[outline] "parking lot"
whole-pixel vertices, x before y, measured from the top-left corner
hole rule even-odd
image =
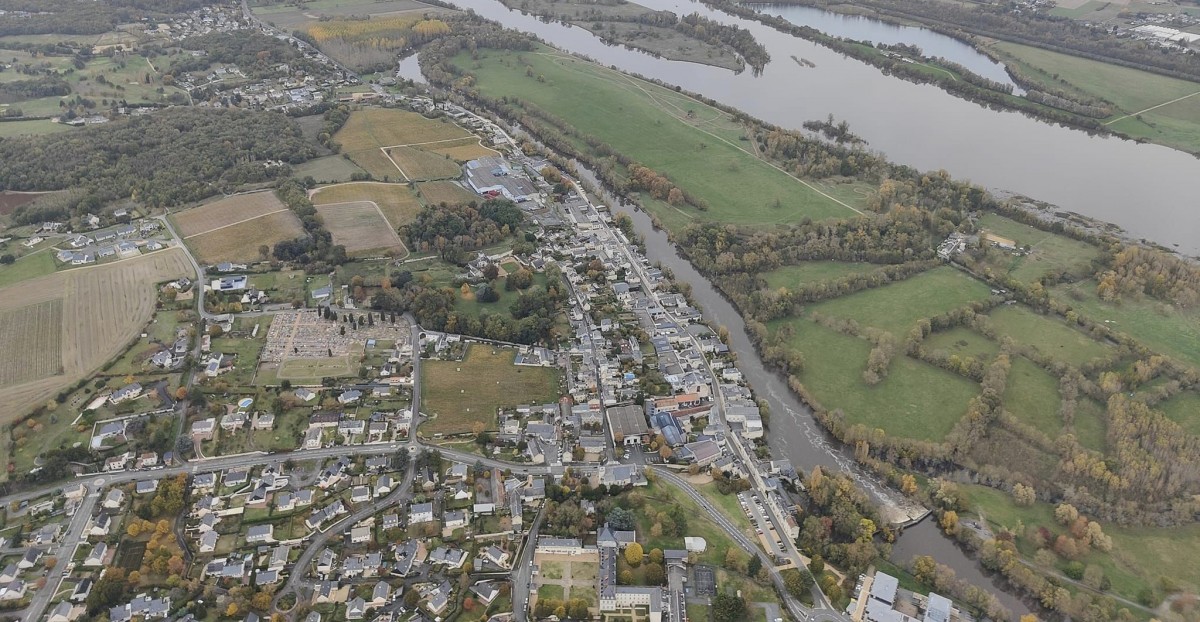
[[[781,539],[775,529],[772,522],[768,519],[767,514],[757,496],[747,491],[739,493],[739,499],[743,508],[747,512],[759,538],[763,543],[768,552],[777,559],[783,559],[787,557],[781,546]]]

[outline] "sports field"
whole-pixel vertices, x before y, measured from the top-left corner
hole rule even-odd
[[[418,184],[417,189],[420,196],[428,205],[438,205],[442,203],[453,204],[464,204],[473,201],[480,201],[481,197],[454,182],[444,181],[436,181]]]
[[[379,182],[354,182],[323,187],[312,192],[311,200],[316,205],[361,201],[374,202],[383,213],[392,228],[396,229],[413,221],[421,208],[420,202],[408,187],[402,184],[387,184]]]
[[[417,113],[393,109],[369,108],[353,112],[347,122],[334,136],[334,140],[342,145],[342,152],[377,179],[398,179],[404,181],[414,181],[457,177],[460,173],[459,163],[445,154],[437,153],[437,149],[447,149],[466,154],[466,143],[474,142],[479,150],[470,152],[491,155],[496,152],[478,146],[478,138],[445,117],[438,119],[429,119]]]
[[[491,98],[509,97],[528,102],[557,117],[582,134],[600,138],[615,151],[666,176],[677,185],[703,199],[709,206],[708,211],[660,204],[652,210],[668,228],[676,229],[695,219],[744,224],[771,224],[796,221],[806,216],[816,219],[855,216],[855,205],[846,206],[757,157],[743,138],[744,130],[730,115],[687,96],[547,48],[532,52],[484,50],[474,58],[464,53],[454,58],[455,65],[475,76],[478,91]]]
[[[5,359],[0,368],[0,388],[59,374],[62,370],[62,324],[63,300],[56,299],[0,312],[0,344],[4,344]]]
[[[398,255],[406,252],[405,247],[395,229],[390,225],[377,204],[370,201],[348,202],[315,206],[332,237],[333,243],[345,246],[347,253],[353,256],[388,254]]]
[[[59,272],[0,288],[0,317],[6,326],[11,321],[37,335],[32,336],[6,328],[0,334],[0,352],[23,353],[17,361],[31,369],[21,371],[5,370],[5,398],[0,405],[0,421],[9,420],[50,397],[58,391],[90,373],[126,348],[152,316],[157,299],[154,284],[183,276],[195,276],[183,250],[172,249],[117,262]],[[48,333],[56,325],[61,332],[57,339]],[[55,349],[62,353],[56,365],[53,359]],[[41,351],[27,351],[32,346]]]
[[[891,333],[902,340],[919,319],[935,316],[960,307],[970,302],[987,299],[989,292],[988,286],[951,267],[943,266],[913,276],[905,280],[811,305],[809,310],[835,317],[855,320],[862,325],[881,329]]]
[[[463,361],[426,361],[421,364],[421,412],[431,418],[420,426],[425,435],[464,433],[471,432],[474,423],[483,423],[488,430],[496,430],[498,425],[497,410],[502,407],[513,407],[519,404],[539,404],[557,401],[560,395],[561,372],[556,368],[521,366],[513,365],[516,352],[508,348],[497,348],[482,344],[471,344]]]

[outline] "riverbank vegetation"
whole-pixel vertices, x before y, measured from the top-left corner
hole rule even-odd
[[[764,48],[750,33],[740,28],[711,20],[694,13],[681,17],[670,11],[657,11],[632,2],[563,2],[547,0],[503,0],[506,6],[588,30],[606,43],[626,45],[667,59],[706,64],[742,72],[747,65],[758,73],[771,58]]]
[[[1002,492],[1044,503],[1069,503],[1097,521],[1127,526],[1189,524],[1200,509],[1193,497],[1200,489],[1200,441],[1155,407],[1200,385],[1200,364],[1176,353],[1200,350],[1200,335],[1171,327],[1194,316],[1197,268],[1160,251],[1128,247],[1115,238],[1050,220],[941,173],[923,173],[888,163],[861,150],[820,143],[688,96],[542,48],[517,51],[472,47],[447,39],[421,59],[426,75],[532,132],[550,146],[589,165],[609,186],[638,200],[669,233],[681,251],[740,309],[756,347],[834,436],[855,449],[855,458],[903,491],[924,495],[905,478],[954,472]],[[1058,569],[1036,567],[1028,581],[1016,581],[1049,608],[1074,617],[1097,608],[1096,620],[1124,618],[1114,600],[1086,588],[1062,598],[1046,585],[1061,586]],[[797,182],[797,177],[765,175],[747,190],[746,177],[780,169],[807,179],[836,179],[868,190],[852,211],[821,195],[788,194],[775,218],[769,193]],[[1125,307],[1163,308],[1157,335],[1178,341],[1171,350],[1146,342],[1096,310]],[[719,143],[740,147],[733,169],[714,147]],[[936,250],[950,236],[953,263],[945,267]],[[1175,578],[1184,589],[1200,589],[1200,577]],[[1077,298],[1103,308],[1077,304],[1068,287],[1088,292]],[[696,128],[690,115],[713,120],[712,127]],[[1115,581],[1107,588],[1129,599],[1130,595]],[[1069,553],[1051,549],[1047,554],[1069,562]],[[583,92],[597,105],[586,106],[573,94]]]

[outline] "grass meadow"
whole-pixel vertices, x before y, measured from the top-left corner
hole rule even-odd
[[[860,325],[882,329],[902,340],[919,319],[935,316],[960,307],[968,303],[986,299],[989,294],[989,286],[953,268],[943,266],[888,285],[813,304],[807,309],[830,316],[856,320]]]
[[[495,430],[498,424],[497,412],[500,407],[512,407],[522,403],[538,404],[558,401],[560,393],[560,371],[556,368],[521,366],[513,365],[516,352],[508,348],[494,348],[488,345],[471,344],[463,361],[446,361],[432,360],[423,362],[421,371],[422,393],[421,411],[424,415],[434,415],[420,426],[426,435],[438,434],[471,433],[474,423],[483,423],[486,429]]]

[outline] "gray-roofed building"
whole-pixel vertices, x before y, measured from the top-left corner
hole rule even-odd
[[[609,407],[606,411],[610,432],[615,444],[635,445],[642,443],[642,436],[648,433],[649,429],[641,407],[634,405]]]

